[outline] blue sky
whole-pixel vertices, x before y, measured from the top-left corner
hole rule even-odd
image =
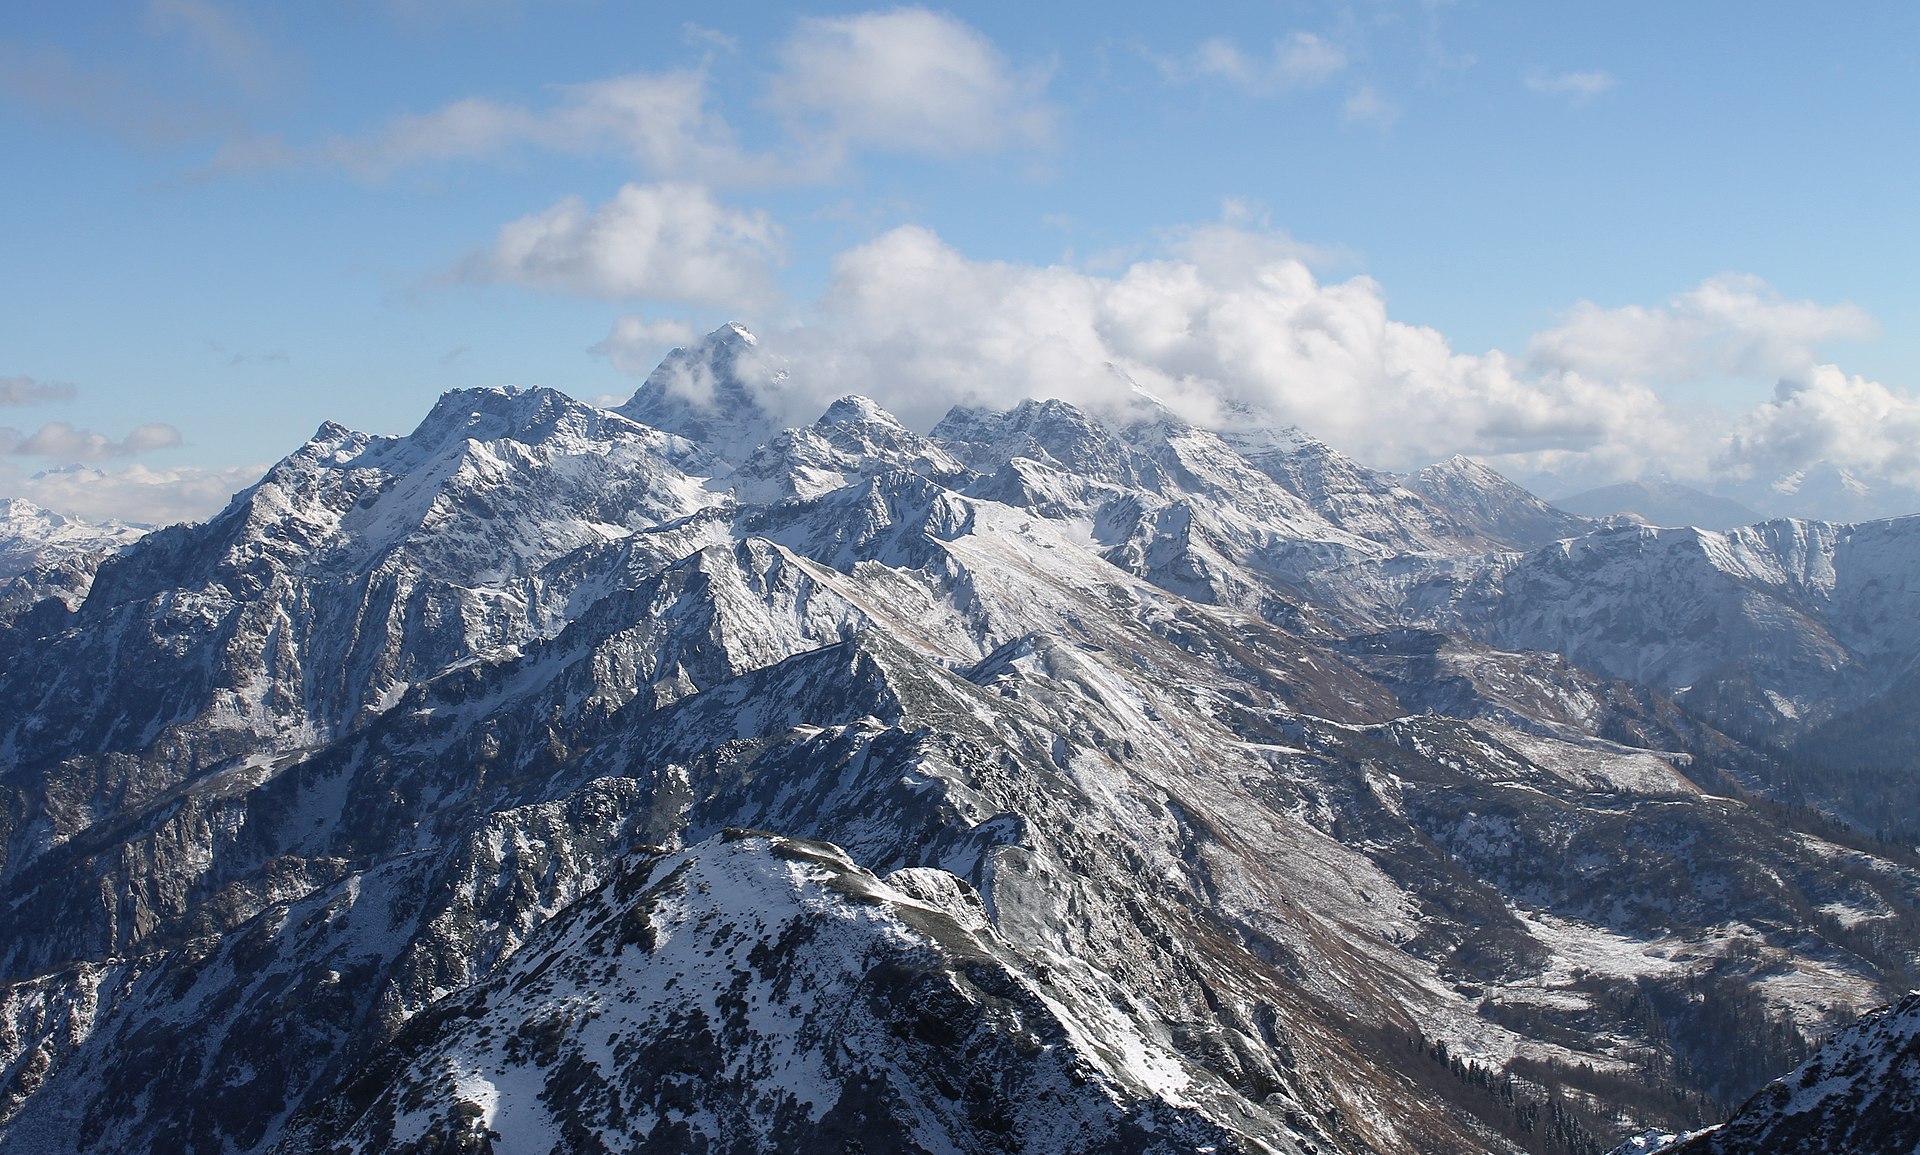
[[[1226,400],[1304,427],[1370,463],[1399,469],[1466,451],[1551,495],[1622,477],[1670,475],[1792,512],[1920,511],[1920,226],[1920,9],[1912,5],[1319,3],[898,8],[377,0],[294,6],[155,0],[82,6],[30,1],[0,13],[0,490],[85,516],[200,517],[327,419],[378,432],[403,432],[448,387],[547,384],[587,399],[625,396],[672,342],[739,318],[791,369],[793,413],[842,392],[866,391],[924,427],[945,404],[1051,393],[1094,404],[1129,380],[1204,421]],[[1821,507],[1840,470],[1870,502]]]

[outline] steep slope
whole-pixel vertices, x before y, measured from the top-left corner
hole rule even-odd
[[[1663,1155],[1758,1155],[1790,1151],[1800,1155],[1838,1155],[1862,1152],[1909,1153],[1920,1149],[1920,992],[1866,1016],[1822,1046],[1811,1058],[1755,1095],[1727,1123],[1660,1149]]]
[[[28,855],[167,792],[222,761],[311,747],[391,705],[411,682],[554,632],[566,621],[575,573],[542,569],[569,555],[686,519],[725,500],[700,484],[713,459],[685,441],[542,390],[449,393],[407,438],[374,438],[329,425],[207,524],[162,529],[104,564],[76,611],[36,612],[0,638],[0,784],[10,800],[0,821],[5,871],[18,870]]]
[[[1486,502],[1477,503],[1466,518],[1390,475],[1368,469],[1298,429],[1228,431],[1222,438],[1264,473],[1300,497],[1334,524],[1400,552],[1484,553],[1518,544],[1503,534],[1491,535],[1495,520],[1477,513]],[[1511,513],[1499,523],[1504,527],[1518,521]]]
[[[1491,469],[1466,457],[1457,455],[1443,462],[1429,466],[1408,478],[1405,485],[1485,537],[1522,550],[1537,548],[1553,541],[1590,532],[1595,527],[1590,520],[1553,507]]]
[[[1686,696],[1695,711],[1741,733],[1786,734],[1883,693],[1911,668],[1920,640],[1920,595],[1909,576],[1920,557],[1920,518],[1850,526],[1778,520],[1721,534],[1706,530],[1623,527],[1561,542],[1524,555],[1501,557],[1452,579],[1453,589],[1409,615],[1508,649],[1552,649],[1591,669]]]
[[[617,863],[608,882],[567,910],[495,976],[419,1018],[281,1149],[381,1152],[427,1144],[456,1150],[488,1139],[506,1148],[670,1152],[704,1149],[839,1152],[857,1143],[904,1151],[1163,1152],[1248,1149],[1180,1101],[1181,1065],[1158,1044],[1102,1017],[1077,1018],[1071,982],[1036,979],[998,937],[972,889],[951,874],[919,868],[876,879],[831,845],[732,830],[679,853],[644,855]]]
[[[250,1151],[550,1135],[748,1141],[830,1142],[841,1113],[985,1148],[1043,1087],[1094,1149],[1214,1146],[1356,1152],[1559,1149],[1650,1124],[1697,1125],[1803,1053],[1807,1040],[1904,983],[1920,944],[1920,870],[1905,852],[1721,794],[1730,742],[1656,691],[1458,636],[1488,573],[1517,573],[1532,555],[1409,553],[1359,532],[1370,475],[1321,491],[1276,465],[1284,484],[1215,435],[1157,414],[1113,428],[1056,402],[951,416],[926,440],[858,398],[739,454],[740,429],[683,426],[708,446],[540,391],[450,394],[411,438],[373,439],[330,427],[209,525],[158,533],[112,562],[78,610],[1,633],[0,720],[12,737],[0,935],[0,1150],[40,1152],[142,1145]],[[1887,583],[1855,586],[1838,537],[1810,531],[1779,588],[1850,590],[1844,638],[1904,604]],[[1452,633],[1343,628],[1349,608],[1438,573],[1466,575],[1429,604],[1456,616]],[[931,985],[931,1020],[864,975],[871,963]],[[1898,526],[1844,545],[1884,567],[1904,549]],[[1751,578],[1786,546],[1784,531],[1739,542]],[[673,1018],[668,979],[706,1005],[706,1025]]]
[[[770,374],[766,380],[749,380],[758,339],[742,325],[730,322],[691,347],[674,349],[648,377],[632,398],[614,411],[634,421],[702,444],[722,461],[736,465],[781,428],[763,402],[763,393],[779,384]]]

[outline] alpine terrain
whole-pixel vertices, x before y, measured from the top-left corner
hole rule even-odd
[[[860,396],[782,429],[785,378],[747,330],[729,325],[667,360],[626,405],[601,410],[545,388],[454,391],[401,438],[325,426],[207,523],[74,539],[17,502],[5,514],[15,581],[0,618],[0,1151],[389,1152],[1601,1152],[1653,1128],[1680,1136],[1741,1115],[1680,1150],[1749,1151],[1788,1133],[1818,1152],[1920,1140],[1911,1109],[1849,1119],[1859,1103],[1911,1103],[1913,1007],[1869,1014],[1917,984],[1920,914],[1910,700],[1920,692],[1920,517],[1843,525],[1785,519],[1720,532],[1566,514],[1465,457],[1403,477],[1369,469],[1297,429],[1198,429],[1145,395],[1097,414],[1056,401],[956,410],[922,434]]]

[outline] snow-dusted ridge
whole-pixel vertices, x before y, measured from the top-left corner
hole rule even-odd
[[[1772,523],[1731,534],[1600,525],[1557,514],[1471,461],[1400,479],[1363,468],[1297,431],[1221,436],[1150,407],[1103,419],[1055,401],[953,413],[923,436],[860,397],[783,432],[749,334],[732,325],[669,361],[617,412],[537,389],[448,393],[409,436],[379,439],[328,425],[208,524],[158,531],[102,564],[90,590],[19,611],[0,635],[0,1152],[104,1149],[377,1150],[417,1141],[475,1148],[841,1150],[848,1134],[908,1136],[924,1150],[1513,1151],[1706,1124],[1842,1019],[1888,998],[1920,946],[1920,863],[1903,850],[1736,796],[1763,765],[1733,723],[1787,727],[1866,699],[1901,670],[1915,524]],[[1711,622],[1652,653],[1646,632]]]

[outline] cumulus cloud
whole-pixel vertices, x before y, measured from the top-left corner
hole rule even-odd
[[[159,470],[137,463],[110,470],[77,466],[40,473],[7,484],[12,493],[50,510],[95,521],[111,519],[153,525],[203,520],[222,509],[234,493],[256,482],[265,471],[264,464],[214,468],[179,468]]]
[[[41,457],[73,462],[97,461],[176,446],[181,443],[181,435],[175,427],[160,422],[139,425],[120,441],[62,421],[45,423],[30,435],[10,427],[0,427],[0,454]]]
[[[1567,492],[1638,476],[1661,475],[1707,485],[1766,484],[1821,464],[1844,470],[1864,483],[1920,490],[1920,399],[1812,360],[1823,342],[1871,335],[1873,320],[1855,306],[1788,299],[1755,277],[1714,277],[1660,305],[1604,309],[1585,303],[1530,341],[1524,354],[1456,351],[1441,332],[1393,319],[1380,286],[1366,276],[1324,281],[1314,270],[1322,255],[1267,226],[1243,205],[1229,204],[1220,221],[1163,232],[1154,254],[1108,266],[1038,265],[971,259],[922,226],[897,227],[836,257],[827,287],[795,324],[761,333],[757,382],[781,381],[761,399],[788,423],[804,424],[845,393],[864,393],[924,430],[956,403],[1005,408],[1027,398],[1054,397],[1123,417],[1153,399],[1201,426],[1297,425],[1373,466],[1408,470],[1456,453],[1475,455],[1544,492]],[[697,332],[683,320],[624,316],[592,351],[634,376],[649,373],[666,349],[693,341]],[[1770,401],[1734,415],[1664,397],[1674,385],[1705,379],[1783,381]]]
[[[1528,89],[1539,94],[1565,98],[1575,105],[1583,105],[1612,88],[1616,79],[1609,73],[1603,70],[1554,72],[1536,68],[1527,73],[1523,81]]]
[[[773,297],[772,269],[782,258],[782,233],[765,213],[722,206],[703,185],[665,183],[625,185],[610,201],[591,209],[577,196],[503,226],[492,249],[469,260],[460,271],[467,279],[510,283],[610,299],[651,299],[734,305],[764,303]]]
[[[1662,306],[1604,309],[1588,302],[1575,307],[1560,324],[1535,336],[1528,346],[1528,361],[1539,369],[1577,372],[1591,377],[1677,383],[1717,376],[1741,376],[1772,380],[1804,372],[1818,360],[1818,347],[1829,341],[1871,337],[1877,330],[1872,318],[1858,306],[1787,299],[1757,277],[1724,274],[1675,296]]]
[[[1409,468],[1458,451],[1487,454],[1596,453],[1617,445],[1650,452],[1669,429],[1657,398],[1643,386],[1608,384],[1566,372],[1530,373],[1504,354],[1456,354],[1440,333],[1390,319],[1379,285],[1364,277],[1322,284],[1286,238],[1221,223],[1172,234],[1165,253],[1104,276],[1065,266],[1044,267],[967,259],[926,228],[900,227],[840,256],[814,322],[761,343],[786,361],[788,417],[808,420],[835,395],[864,392],[924,428],[954,403],[1008,406],[1025,397],[1058,397],[1101,410],[1129,406],[1144,391],[1199,424],[1247,419],[1302,426],[1371,464]]]
[[[989,152],[1011,145],[1044,142],[1050,130],[1054,111],[1042,101],[1043,75],[1019,73],[987,38],[955,17],[918,8],[901,8],[846,17],[806,19],[780,51],[780,69],[769,84],[769,102],[819,147],[833,154],[857,145],[941,157]]]
[[[0,378],[0,406],[29,404],[49,401],[70,400],[76,395],[76,389],[72,384],[61,382],[43,382],[29,376],[17,376]]]
[[[1213,38],[1202,43],[1187,61],[1165,69],[1177,78],[1189,75],[1221,78],[1247,92],[1261,95],[1320,86],[1348,65],[1348,56],[1335,45],[1311,33],[1299,31],[1274,41],[1269,53],[1249,56],[1234,42],[1225,38]]]
[[[571,155],[618,155],[639,163],[655,176],[693,176],[709,181],[750,182],[772,178],[778,167],[771,158],[742,151],[727,123],[710,105],[707,76],[702,69],[636,74],[556,87],[557,99],[544,108],[480,98],[461,99],[425,113],[397,117],[372,134],[334,137],[314,146],[292,146],[272,137],[230,142],[212,164],[215,171],[310,164],[338,167],[364,180],[377,181],[413,165],[462,161],[500,161],[529,149]]]
[[[1830,363],[1778,383],[1772,398],[1744,417],[1732,431],[1716,464],[1736,477],[1776,478],[1823,464],[1920,490],[1920,397],[1843,371]]]

